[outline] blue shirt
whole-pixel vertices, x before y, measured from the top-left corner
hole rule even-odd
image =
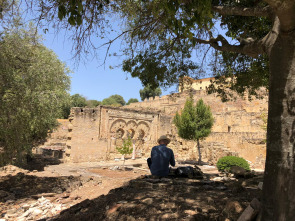
[[[151,159],[152,163],[150,169],[152,175],[161,176],[167,176],[169,173],[169,163],[173,166],[175,166],[174,152],[169,148],[165,146],[167,145],[161,144],[163,145],[155,146],[153,147],[151,153]]]

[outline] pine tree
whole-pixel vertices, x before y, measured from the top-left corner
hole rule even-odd
[[[174,119],[174,123],[178,130],[178,135],[182,138],[188,140],[192,140],[197,141],[197,145],[199,154],[199,165],[201,162],[201,156],[200,145],[199,141],[206,137],[211,133],[211,129],[213,125],[214,120],[209,106],[204,103],[202,99],[198,100],[195,106],[192,98],[187,98],[184,108],[181,113],[182,114],[176,113]]]

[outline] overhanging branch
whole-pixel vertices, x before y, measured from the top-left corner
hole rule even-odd
[[[251,8],[247,7],[237,7],[219,6],[213,6],[212,9],[213,11],[218,13],[221,15],[230,15],[247,16],[262,17],[260,16],[267,17],[271,17],[273,13],[272,14],[272,10],[269,6],[263,7],[255,7]]]
[[[259,54],[261,54],[265,53],[262,40],[255,41],[251,41],[247,42],[248,41],[244,41],[239,45],[233,45],[229,44],[227,40],[221,35],[219,35],[215,38],[211,38],[210,40],[197,39],[196,37],[195,41],[201,44],[208,44],[217,50],[227,52],[232,52],[244,54],[254,58],[258,57]]]

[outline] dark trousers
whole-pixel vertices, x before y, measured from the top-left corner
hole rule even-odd
[[[150,169],[152,162],[151,158],[148,158],[147,161],[148,166]]]

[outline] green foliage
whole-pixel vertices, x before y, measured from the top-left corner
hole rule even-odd
[[[194,77],[197,75],[196,71],[199,67],[196,63],[190,60],[191,56],[192,49],[192,45],[190,44],[185,47],[186,43],[183,39],[181,42],[182,43],[176,42],[163,41],[161,45],[156,45],[160,42],[152,43],[152,45],[146,49],[138,51],[136,56],[129,59],[123,60],[123,71],[131,73],[131,76],[139,78],[144,86],[149,87],[147,88],[155,89],[161,86],[166,87],[178,83],[178,78],[183,75]],[[163,50],[168,50],[164,54]]]
[[[69,94],[67,97],[67,101],[63,107],[62,106],[63,113],[60,118],[62,118],[67,119],[70,113],[71,108],[74,107],[86,107],[86,106],[90,108],[94,108],[101,104],[101,102],[96,100],[88,100],[83,96],[79,94],[75,94],[71,96]]]
[[[53,52],[42,45],[38,37],[35,37],[35,31],[34,27],[26,28],[19,26],[14,26],[2,33],[0,41],[0,138],[0,146],[4,148],[1,165],[11,162],[14,157],[20,162],[24,153],[30,153],[32,147],[46,138],[48,131],[54,128],[57,124],[56,119],[63,114],[63,108],[66,104],[68,96],[67,90],[69,90],[70,80],[68,75],[69,71]]]
[[[140,95],[142,101],[147,98],[148,100],[151,97],[155,98],[155,96],[159,96],[163,93],[162,92],[160,88],[156,88],[154,89],[149,85],[146,86],[142,89],[139,91]]]
[[[80,0],[74,0],[70,1],[60,0],[61,1],[57,1],[58,5],[58,17],[61,21],[63,18],[67,18],[67,21],[73,26],[78,25],[78,26],[82,24],[82,20],[85,15],[85,8],[88,8],[89,2]],[[100,12],[103,8],[103,7],[108,5],[111,2],[108,0],[101,0],[99,1],[95,1],[96,7],[92,7],[92,13],[96,13],[100,14]]]
[[[250,170],[250,166],[248,162],[243,158],[234,156],[226,156],[221,158],[220,158],[217,163],[217,165],[216,165],[219,171],[230,171],[231,167],[234,166],[238,166],[243,168],[248,171]]]
[[[64,102],[62,106],[61,107],[61,112],[58,116],[58,119],[68,119],[68,118],[70,114],[70,110],[72,106],[71,105],[71,97],[69,93],[68,93],[66,94],[65,94],[64,98]]]
[[[62,107],[62,114],[58,117],[60,118],[67,119],[70,114],[70,111],[72,107],[83,107],[87,106],[87,101],[85,97],[79,94],[75,94],[71,96],[68,93],[67,96],[65,98],[66,101]]]
[[[205,104],[204,103],[202,99],[198,100],[198,101],[195,106],[194,106],[192,98],[188,98],[186,101],[184,108],[181,113],[181,114],[176,113],[176,114],[174,118],[174,123],[176,126],[178,130],[178,135],[182,138],[188,140],[199,140],[206,137],[211,133],[211,129],[213,125],[214,120],[211,112],[210,107]]]
[[[268,114],[265,112],[263,112],[263,114],[262,112],[260,116],[263,122],[262,126],[261,127],[262,129],[266,131],[267,129],[267,124]]]
[[[122,146],[120,147],[116,147],[116,149],[120,154],[124,155],[131,154],[133,150],[132,143],[132,139],[129,137],[128,139],[124,139],[123,142]]]
[[[119,153],[123,155],[124,159],[124,163],[123,164],[125,163],[125,155],[130,154],[133,152],[133,147],[132,140],[129,136],[128,138],[123,140],[123,143],[121,147],[116,147],[116,149]]]
[[[83,107],[87,106],[87,99],[83,96],[79,94],[75,94],[71,96],[71,107]]]
[[[125,101],[123,97],[119,95],[115,94],[116,95],[111,95],[110,97],[103,99],[101,104],[104,105],[108,105],[117,107],[122,106],[124,106],[126,102]]]
[[[92,108],[94,108],[100,105],[102,103],[100,101],[94,100],[87,100],[86,102],[86,106]]]
[[[6,12],[10,10],[10,8],[9,10],[11,4],[9,0],[0,0],[0,19],[3,19],[4,15],[5,17]]]
[[[222,76],[230,74],[237,76],[237,80],[233,83],[231,88],[241,94],[248,90],[250,94],[256,95],[254,90],[262,86],[268,86],[268,58],[261,56],[257,58],[250,58],[244,55],[228,52],[220,52],[213,54],[207,43],[211,37],[215,37],[219,34],[216,30],[221,26],[224,30],[226,37],[233,40],[232,45],[237,44],[239,40],[247,38],[259,39],[267,34],[271,29],[272,22],[270,18],[258,16],[240,16],[222,15],[222,13],[215,13],[212,6],[239,7],[263,7],[268,4],[263,1],[257,1],[241,0],[237,1],[229,0],[209,0],[187,1],[172,0],[154,1],[132,0],[128,1],[118,0],[111,1],[107,0],[100,0],[91,2],[78,0],[72,1],[60,0],[56,1],[42,1],[42,17],[50,21],[57,17],[57,23],[63,21],[73,27],[77,44],[75,48],[78,55],[85,49],[85,53],[89,53],[90,45],[86,38],[90,41],[92,35],[98,37],[105,38],[108,30],[112,30],[110,19],[105,18],[119,15],[122,19],[124,42],[125,48],[121,49],[127,57],[123,62],[123,70],[130,73],[132,77],[138,77],[145,86],[149,85],[153,88],[170,86],[178,82],[179,77],[186,75],[194,78],[199,77],[205,72],[213,75]],[[226,101],[225,89],[221,87],[214,90],[222,95]],[[201,66],[197,64],[198,58],[203,58]],[[112,44],[114,39],[105,44]],[[221,45],[221,41],[213,43]],[[200,42],[198,39],[205,40]]]
[[[138,77],[144,85],[150,84],[154,88],[160,86],[168,86],[177,83],[178,79],[184,75],[190,76],[194,78],[202,73],[204,68],[208,75],[208,68],[198,66],[193,60],[194,49],[202,49],[195,39],[209,39],[206,35],[207,30],[211,30],[214,35],[214,28],[220,24],[225,31],[227,37],[235,40],[251,37],[254,39],[259,39],[266,35],[271,29],[272,21],[268,18],[263,17],[223,16],[217,13],[213,14],[210,6],[215,5],[238,7],[253,7],[253,1],[244,0],[238,1],[224,0],[220,1],[210,0],[204,0],[202,1],[187,1],[183,3],[176,1],[130,1],[121,4],[121,12],[127,19],[129,28],[133,28],[134,30],[128,39],[130,43],[131,52],[130,57],[123,62],[123,70],[131,73],[132,77]],[[212,88],[211,92],[216,92],[220,94],[224,101],[230,99],[227,89],[233,90],[243,95],[247,89],[248,95],[253,95],[258,96],[255,90],[262,86],[268,88],[269,62],[267,57],[262,55],[257,58],[251,58],[247,56],[230,52],[216,52],[210,58],[209,62],[211,69],[211,73],[217,76],[236,76],[236,80],[227,88],[221,87]],[[219,78],[215,83],[222,85],[223,78]],[[267,4],[260,1],[258,5],[262,7]],[[202,46],[204,52],[207,53],[206,46]],[[198,50],[197,56],[200,56],[201,50]],[[137,45],[145,45],[139,48]]]
[[[115,101],[123,106],[126,104],[125,100],[124,99],[121,95],[115,94],[116,95],[112,95],[108,98],[112,99],[116,100]]]
[[[126,104],[126,105],[130,105],[128,104],[139,102],[138,99],[134,98],[130,98]]]

